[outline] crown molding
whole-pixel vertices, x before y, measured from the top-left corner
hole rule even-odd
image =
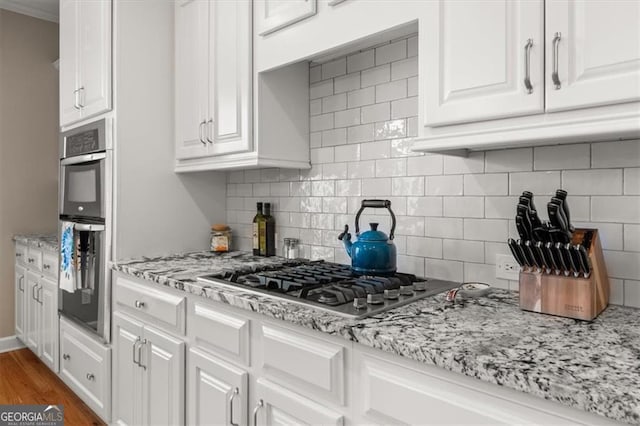
[[[4,9],[21,14],[30,16],[36,18],[53,22],[59,23],[59,18],[58,14],[54,14],[47,11],[33,6],[34,3],[30,2],[15,0],[0,0],[0,9]]]

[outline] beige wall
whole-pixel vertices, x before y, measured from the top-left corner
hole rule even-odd
[[[58,57],[58,25],[53,23],[0,9],[0,338],[14,335],[13,234],[55,233],[57,221],[57,194],[58,98],[58,71],[51,65]]]

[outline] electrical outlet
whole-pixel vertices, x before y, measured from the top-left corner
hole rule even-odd
[[[509,255],[502,255],[498,254],[496,257],[496,278],[509,280],[516,281],[519,279],[519,275],[520,267],[513,257]]]

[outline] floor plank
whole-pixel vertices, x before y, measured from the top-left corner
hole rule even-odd
[[[43,404],[64,405],[65,425],[104,425],[103,421],[97,416],[50,370],[27,348],[15,351],[0,353],[0,404]]]

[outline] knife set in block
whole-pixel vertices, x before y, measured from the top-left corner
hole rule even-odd
[[[571,242],[565,246],[566,254],[561,250],[542,251],[540,255],[548,254],[550,265],[565,265],[557,269],[554,267],[524,266],[519,275],[519,287],[520,307],[524,310],[590,321],[597,317],[608,305],[610,288],[608,275],[602,251],[601,243],[597,229],[576,229],[572,234]],[[561,256],[553,260],[552,256]]]

